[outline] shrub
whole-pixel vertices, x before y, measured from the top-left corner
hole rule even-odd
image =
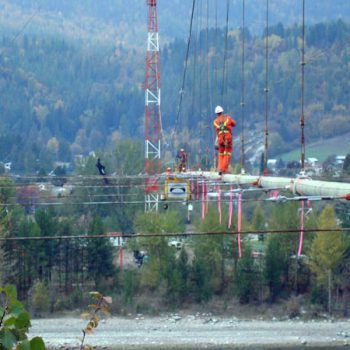
[[[44,282],[38,281],[33,285],[33,286],[30,292],[30,296],[29,301],[31,310],[35,316],[41,316],[44,312],[44,314],[49,312],[49,292],[47,287]]]
[[[13,286],[0,287],[1,302],[0,305],[0,350],[11,350],[15,348],[21,350],[45,350],[45,345],[41,337],[35,337],[28,341],[27,335],[30,325],[31,327],[29,313],[24,308],[22,303],[18,302],[16,288]]]

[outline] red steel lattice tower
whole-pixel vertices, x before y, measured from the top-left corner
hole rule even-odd
[[[148,176],[146,183],[145,206],[146,211],[158,210],[158,204],[159,196],[158,192],[159,186],[157,176],[161,170],[161,118],[160,107],[161,103],[160,92],[160,63],[159,40],[158,28],[157,7],[157,0],[147,0],[148,10],[148,32],[146,62],[145,91],[145,172]]]

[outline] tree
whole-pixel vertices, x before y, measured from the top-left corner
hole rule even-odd
[[[244,244],[242,258],[238,261],[236,269],[234,275],[234,288],[235,292],[241,304],[252,302],[257,300],[258,294],[258,289],[260,286],[259,279],[261,278],[260,273],[252,255],[252,250],[250,244]]]
[[[168,245],[168,238],[160,236],[151,238],[139,239],[130,246],[134,250],[141,250],[145,251],[148,257],[147,264],[144,264],[141,279],[141,285],[150,289],[154,290],[158,288],[163,280],[167,281],[168,287],[172,288],[169,284],[173,283],[172,278],[168,273],[175,267],[175,250]],[[144,213],[140,213],[136,216],[134,224],[136,231],[145,235],[155,233],[179,233],[184,231],[184,225],[177,211],[167,211],[166,213],[150,212]]]
[[[51,281],[52,273],[55,261],[58,254],[58,240],[46,240],[39,243],[41,248],[37,254],[39,257],[39,279],[42,280],[43,279],[47,282]],[[40,236],[45,237],[52,237],[56,235],[56,231],[58,226],[58,222],[54,216],[56,214],[51,210],[38,210],[35,215],[35,220],[40,229]]]
[[[228,279],[226,275],[226,267],[227,261],[232,262],[238,255],[237,246],[234,242],[236,237],[232,235],[209,235],[196,237],[193,238],[195,259],[194,258],[191,276],[192,289],[196,299],[201,301],[210,299],[213,293],[223,293],[228,284]],[[221,232],[227,230],[227,216],[226,212],[223,213],[222,222],[220,225],[218,215],[214,206],[210,208],[204,220],[197,222],[196,226],[199,232]]]
[[[87,256],[88,270],[89,274],[95,282],[97,289],[101,289],[101,284],[104,278],[113,277],[115,273],[115,268],[113,264],[113,246],[109,238],[107,236],[104,238],[92,238],[87,240],[86,251],[87,249]],[[91,222],[89,227],[88,236],[99,235],[104,235],[104,229],[101,218],[95,217]]]
[[[265,256],[265,277],[266,283],[269,289],[270,297],[269,297],[271,302],[275,301],[277,297],[281,295],[283,291],[283,276],[285,268],[285,256],[281,242],[278,234],[273,234],[268,237],[267,246]]]
[[[185,248],[183,245],[179,256],[173,255],[169,255],[169,260],[166,265],[167,267],[167,271],[165,271],[166,288],[166,292],[165,297],[169,306],[174,306],[178,307],[185,301],[188,294],[189,275],[188,256]]]
[[[344,159],[343,169],[343,173],[347,175],[350,175],[350,154],[347,154],[345,160]]]
[[[252,221],[252,228],[257,231],[257,232],[266,230],[267,219],[265,218],[261,205],[257,205],[254,209]],[[264,240],[264,235],[262,234],[259,235],[259,240]]]
[[[311,247],[310,254],[310,268],[315,274],[317,282],[321,285],[327,286],[328,292],[328,312],[332,313],[332,291],[335,281],[334,273],[336,269],[342,261],[346,248],[346,243],[343,233],[329,230],[329,231],[317,233]],[[327,205],[320,214],[319,221],[319,229],[327,229],[338,228],[335,212],[331,205]]]
[[[268,260],[268,252],[272,258],[275,254],[278,261],[275,262],[273,257],[269,263],[273,265],[278,264],[277,270],[275,272],[271,270],[269,271],[273,274],[280,273],[279,280],[281,291],[276,294],[281,294],[283,291],[288,293],[291,292],[295,284],[295,275],[290,272],[293,271],[293,261],[292,257],[296,255],[299,241],[299,233],[287,233],[285,234],[273,234],[268,242],[268,251],[266,254],[266,260]],[[269,220],[269,229],[287,230],[294,229],[296,230],[300,228],[300,223],[299,216],[300,212],[298,207],[299,203],[287,202],[274,205]],[[276,248],[276,252],[272,251]],[[278,276],[274,276],[275,279]]]

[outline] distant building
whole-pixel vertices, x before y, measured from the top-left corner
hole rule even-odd
[[[318,166],[319,162],[319,160],[318,159],[313,157],[310,157],[306,159],[307,166],[308,165],[312,167]]]
[[[342,166],[345,160],[346,156],[344,155],[339,155],[335,157],[335,161],[336,165],[338,165]]]
[[[276,169],[277,159],[268,159],[267,164],[268,169],[270,169],[273,173]]]

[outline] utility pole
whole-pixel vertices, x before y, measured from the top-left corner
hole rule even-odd
[[[146,61],[145,92],[145,173],[147,177],[145,191],[145,211],[157,211],[159,199],[159,185],[157,177],[161,170],[161,118],[160,107],[161,103],[160,86],[160,63],[159,40],[158,29],[157,6],[157,0],[146,0],[148,8],[148,31]]]

